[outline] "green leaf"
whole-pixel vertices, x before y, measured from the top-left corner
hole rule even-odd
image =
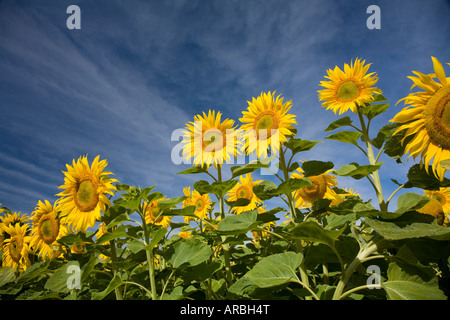
[[[173,245],[174,252],[168,261],[175,268],[179,268],[185,265],[194,266],[199,264],[207,260],[211,255],[211,250],[209,246],[205,243],[199,240],[193,238],[189,238],[178,242]]]
[[[356,163],[353,163],[348,165],[344,165],[340,168],[339,169],[334,171],[334,174],[341,176],[349,176],[353,178],[358,180],[374,172],[379,169],[383,162],[379,162],[374,165],[363,165],[361,166]]]
[[[151,232],[150,237],[151,237],[151,241],[150,242],[144,249],[148,250],[152,250],[159,242],[162,238],[163,239],[167,232],[167,228],[162,227],[158,229]]]
[[[336,129],[343,126],[349,126],[351,125],[353,121],[348,116],[337,120],[331,123],[330,124],[325,130],[325,132],[328,132]]]
[[[307,241],[322,243],[327,245],[333,248],[335,242],[338,238],[344,231],[346,227],[345,226],[338,230],[332,230],[326,229],[321,226],[317,223],[313,221],[306,221],[296,225],[292,230],[291,229],[288,233],[289,236],[296,239],[301,239]]]
[[[210,185],[208,181],[203,180],[199,180],[193,184],[194,188],[202,195],[208,193],[216,195],[220,197],[222,197],[238,183],[238,180],[229,180],[221,182],[216,181],[211,184]]]
[[[230,169],[232,173],[232,179],[245,174],[253,172],[261,168],[268,168],[270,162],[276,157],[272,157],[265,159],[262,161],[256,160],[244,165],[240,166],[234,166],[230,168]]]
[[[177,197],[159,201],[158,203],[158,207],[162,210],[168,209],[173,207],[180,203],[188,198],[187,196],[180,196],[182,197]]]
[[[102,300],[123,283],[119,275],[118,274],[114,276],[114,277],[110,282],[105,290],[98,292],[92,292],[91,299],[94,300]]]
[[[445,178],[441,182],[433,173],[432,166],[428,166],[428,174],[424,166],[419,165],[421,164],[417,164],[412,166],[409,170],[407,176],[409,181],[405,184],[405,188],[412,188],[412,187],[429,190],[438,190],[442,187],[446,187],[450,186],[450,180]]]
[[[126,212],[119,215],[113,219],[106,225],[105,229],[109,229],[117,225],[130,220],[129,217],[128,212],[127,214]]]
[[[44,286],[47,290],[63,293],[67,293],[71,290],[68,285],[68,280],[73,274],[69,269],[69,273],[67,269],[71,266],[74,266],[79,269],[80,267],[78,261],[70,261],[56,270],[52,276],[47,280]]]
[[[250,202],[250,200],[246,198],[239,198],[235,201],[229,201],[225,200],[225,202],[229,207],[234,208],[232,207],[247,206]]]
[[[231,215],[226,217],[222,220],[218,222],[218,233],[234,234],[238,234],[245,233],[253,228],[258,225],[257,218],[258,215],[257,210],[250,210],[252,211],[247,211],[237,215]]]
[[[386,292],[389,300],[447,300],[447,298],[439,288],[436,280],[434,279],[428,280],[424,279],[415,273],[411,268],[407,268],[403,265],[394,262],[389,265],[387,273],[388,281],[381,283]]]
[[[25,283],[30,281],[48,272],[49,263],[48,259],[47,261],[43,261],[37,262],[33,264],[23,273],[17,278],[16,282],[20,284],[21,283]]]
[[[166,209],[160,214],[163,216],[189,216],[196,217],[195,213],[196,207],[197,206],[192,205],[179,209]]]
[[[194,166],[192,167],[187,169],[181,172],[177,173],[178,174],[192,174],[207,173],[208,171],[206,167],[207,166]]]
[[[296,282],[298,279],[296,271],[302,261],[303,257],[302,253],[286,252],[284,253],[274,254],[261,259],[244,277],[248,278],[253,283],[259,287],[263,288],[267,288],[284,284],[292,281]]]
[[[16,274],[15,276],[16,270],[15,268],[7,267],[1,267],[0,270],[0,288],[6,284],[11,282],[15,280],[16,278]]]
[[[97,244],[101,244],[106,242],[109,241],[117,239],[117,238],[128,237],[128,234],[127,234],[125,225],[121,225],[115,230],[111,232],[108,232],[104,234],[97,240]]]
[[[421,208],[428,203],[430,199],[428,197],[424,196],[414,193],[405,193],[400,196],[397,201],[397,209],[394,213],[403,213],[405,212],[417,210]]]
[[[309,186],[312,184],[311,183],[310,179],[306,178],[299,178],[301,179],[293,178],[289,178],[288,180],[283,182],[278,186],[276,190],[273,191],[273,194],[278,195],[276,196],[283,194],[288,194],[303,187]]]
[[[268,200],[275,196],[279,196],[278,195],[276,191],[278,187],[276,184],[270,181],[263,181],[253,187],[253,191],[258,198],[263,201]]]
[[[295,154],[300,152],[312,150],[311,149],[318,143],[323,141],[317,140],[311,141],[307,140],[297,139],[291,139],[284,143],[285,146],[291,150],[293,154]]]
[[[349,143],[358,146],[357,142],[359,137],[361,136],[361,133],[356,131],[343,131],[336,133],[329,136],[324,139],[335,140],[342,142],[347,143]]]
[[[97,253],[95,254],[91,254],[91,255],[87,263],[86,263],[82,266],[81,275],[81,283],[84,283],[87,279],[92,271],[93,271],[95,266],[97,262],[99,262],[98,254]]]
[[[373,219],[369,218],[365,218],[365,223],[372,228],[384,238],[387,240],[399,240],[415,238],[420,238],[424,237],[433,239],[438,240],[450,240],[450,229],[436,224],[423,223],[419,222],[406,223],[398,224],[393,221],[386,222]]]
[[[379,115],[380,114],[384,113],[389,107],[389,105],[388,103],[385,103],[381,104],[371,104],[365,107],[360,109],[363,114],[370,120]]]
[[[314,160],[310,160],[312,161],[307,161],[302,164],[302,168],[304,172],[304,176],[307,177],[312,176],[316,176],[324,173],[329,170],[333,168],[334,166],[333,162],[330,161],[326,162]]]
[[[382,94],[377,94],[373,96],[373,101],[372,99],[371,103],[376,103],[381,102],[388,101],[387,97],[386,99]]]

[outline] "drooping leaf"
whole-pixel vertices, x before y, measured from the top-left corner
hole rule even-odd
[[[347,116],[339,119],[331,123],[330,124],[325,130],[325,132],[328,132],[336,129],[343,126],[349,126],[354,122],[350,119],[351,118]]]
[[[420,163],[412,166],[409,170],[407,176],[409,181],[405,184],[405,188],[413,188],[413,187],[422,189],[431,190],[438,190],[442,187],[446,187],[450,186],[450,180],[445,178],[441,182],[433,173],[431,166],[428,167],[428,173],[425,169],[425,166],[421,166]]]
[[[384,113],[389,107],[389,104],[387,103],[384,103],[380,104],[371,104],[363,108],[361,108],[361,112],[370,120],[379,115],[380,114]]]
[[[254,172],[255,171],[262,168],[268,168],[269,166],[270,160],[271,162],[274,158],[273,156],[262,161],[256,160],[244,165],[240,166],[234,166],[230,168],[230,169],[232,173],[232,179],[245,174]]]
[[[104,234],[97,240],[97,244],[101,244],[106,242],[109,241],[124,237],[128,237],[128,235],[126,231],[126,226],[124,225],[120,225],[118,228],[111,232],[108,232]]]
[[[348,143],[358,146],[357,142],[359,138],[361,135],[361,133],[356,131],[342,131],[328,136],[324,139],[335,140],[339,141],[341,142]]]
[[[399,240],[415,238],[420,238],[424,237],[433,239],[438,240],[450,240],[450,229],[436,224],[432,224],[419,222],[414,222],[407,224],[397,224],[393,221],[388,222],[375,220],[376,219],[366,218],[364,222],[372,228],[384,238],[388,240]]]
[[[192,174],[207,173],[208,171],[206,167],[204,166],[193,166],[181,172],[177,173],[178,174]]]
[[[402,213],[410,211],[417,210],[421,208],[426,204],[428,203],[430,199],[428,197],[424,196],[414,193],[405,193],[400,196],[397,201],[397,209],[394,213]]]
[[[208,181],[202,180],[196,181],[193,185],[196,191],[197,190],[202,195],[207,193],[216,195],[220,197],[222,197],[238,183],[238,180],[232,180],[234,179],[220,182],[216,181],[211,184],[210,185]]]
[[[298,152],[309,151],[318,143],[323,141],[317,140],[312,141],[300,139],[289,139],[288,141],[284,143],[285,146],[291,150],[293,154],[300,153]]]
[[[173,245],[174,252],[168,261],[174,268],[179,268],[183,266],[194,266],[199,264],[207,260],[211,255],[211,250],[209,246],[205,243],[199,240],[191,238],[188,238],[178,242]]]
[[[3,266],[5,267],[0,268],[0,288],[6,284],[11,282],[15,280],[16,278],[16,269],[9,267]]]
[[[235,234],[240,234],[245,233],[253,228],[258,225],[257,218],[258,215],[257,210],[250,210],[252,211],[247,211],[237,215],[231,215],[226,217],[218,223],[218,233]]]
[[[374,165],[363,165],[361,166],[356,163],[348,164],[350,165],[344,165],[340,168],[339,169],[334,171],[334,174],[341,176],[349,176],[357,180],[361,179],[366,176],[367,176],[372,173],[379,169],[383,162],[379,162]]]
[[[182,197],[176,197],[159,201],[158,203],[158,207],[162,210],[168,209],[174,207],[178,204],[187,199],[189,197],[185,196],[180,196]]]
[[[302,168],[304,172],[304,176],[307,177],[312,176],[316,176],[322,174],[323,174],[327,171],[333,168],[334,166],[333,162],[329,161],[325,162],[324,161],[310,160],[312,161],[307,161],[302,164]]]
[[[332,230],[326,229],[321,226],[317,223],[313,221],[306,221],[296,225],[293,229],[288,232],[288,235],[293,238],[300,239],[307,241],[322,243],[327,245],[333,248],[335,242],[345,229],[345,226],[338,230]]]
[[[439,288],[436,279],[424,279],[416,273],[415,268],[408,268],[404,265],[394,262],[390,264],[387,272],[388,280],[382,283],[382,288],[384,288],[387,294],[388,300],[446,300],[447,298]]]
[[[253,283],[259,287],[266,288],[281,285],[293,281],[298,281],[296,271],[302,261],[303,257],[302,253],[288,252],[275,254],[262,258],[244,277],[248,278]]]
[[[264,201],[273,198],[273,197],[278,195],[276,191],[278,187],[276,184],[270,181],[263,181],[253,187],[253,191],[258,198]]]
[[[74,272],[68,269],[73,266],[75,268],[74,271],[79,270],[80,272],[80,266],[78,261],[69,261],[69,262],[58,268],[50,278],[46,282],[44,287],[48,290],[64,293],[68,292],[72,289],[68,283],[70,279],[69,278],[73,276]],[[79,275],[80,279],[81,284],[81,274]]]
[[[123,282],[118,274],[114,276],[114,277],[110,282],[106,288],[102,291],[96,291],[92,292],[91,299],[94,300],[101,300],[108,296],[111,292],[120,286]]]

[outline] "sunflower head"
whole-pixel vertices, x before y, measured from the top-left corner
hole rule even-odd
[[[68,233],[66,226],[58,217],[58,202],[56,201],[53,206],[49,201],[45,200],[45,202],[39,201],[35,209],[32,213],[32,234],[30,242],[30,247],[37,251],[38,255],[44,258],[52,259],[61,255],[62,252],[60,247],[56,241]]]
[[[337,187],[336,177],[329,174],[330,170],[323,174],[307,177],[311,182],[310,186],[306,186],[299,189],[294,193],[294,198],[297,207],[302,207],[311,205],[315,200],[320,199],[325,197],[326,193],[330,193],[330,187]],[[302,169],[298,168],[296,171],[291,174],[291,178],[298,179],[304,177]]]
[[[161,201],[166,199],[164,198],[163,198],[151,201],[148,205],[144,204],[146,205],[145,219],[147,224],[161,225],[162,226],[166,228],[168,227],[171,221],[171,219],[169,216],[165,216],[161,215],[161,210],[157,204]]]
[[[208,194],[206,193],[202,195],[197,190],[191,191],[189,187],[183,189],[184,194],[188,197],[183,203],[183,207],[190,206],[196,206],[195,215],[200,218],[203,219],[207,218],[208,213],[211,207],[212,202]],[[185,216],[183,220],[187,223],[195,219],[189,216]]]
[[[240,176],[240,181],[228,192],[226,196],[229,201],[236,201],[243,198],[250,201],[248,205],[244,206],[238,206],[233,208],[233,213],[238,214],[246,211],[255,209],[258,205],[263,202],[254,194],[253,189],[254,185],[255,187],[262,180],[254,181],[250,173],[243,176]]]
[[[357,114],[357,107],[370,102],[373,98],[374,94],[380,94],[383,92],[374,86],[378,80],[376,73],[367,73],[371,64],[365,65],[365,60],[363,61],[357,58],[354,63],[344,65],[344,72],[336,65],[333,71],[332,69],[327,70],[327,76],[324,77],[330,81],[321,81],[320,85],[326,89],[318,90],[319,96],[319,101],[323,101],[322,106],[332,110],[336,114],[341,114],[349,110]]]
[[[242,112],[243,117],[239,119],[242,124],[241,128],[245,136],[245,146],[246,154],[250,154],[256,152],[258,158],[262,158],[267,157],[269,146],[274,154],[278,152],[280,144],[286,141],[288,136],[292,135],[294,131],[293,125],[297,123],[293,114],[289,114],[288,112],[292,106],[292,100],[285,102],[281,95],[275,96],[275,90],[272,94],[269,90],[268,94],[263,92],[256,98],[253,97],[251,103],[249,100],[247,110]]]
[[[444,221],[445,217],[443,208],[441,204],[437,199],[433,198],[431,198],[429,202],[424,206],[418,210],[417,210],[419,213],[426,214],[430,215],[436,218],[438,224],[442,225]]]
[[[208,114],[196,115],[193,122],[189,122],[185,127],[182,152],[183,157],[187,160],[193,159],[193,165],[204,165],[209,166],[213,164],[217,166],[229,161],[239,153],[239,140],[235,130],[234,120],[228,119],[221,121],[222,113],[209,110]]]
[[[72,166],[66,164],[67,172],[63,172],[65,176],[65,183],[58,188],[65,190],[56,195],[61,197],[60,202],[60,208],[62,216],[66,218],[67,224],[72,227],[77,231],[85,232],[88,227],[93,227],[96,221],[100,219],[102,210],[103,212],[107,205],[110,206],[108,195],[112,196],[117,188],[112,184],[118,181],[107,176],[113,173],[104,170],[107,165],[107,161],[103,160],[99,161],[99,155],[94,159],[90,167],[86,156],[79,158],[75,163],[74,159]]]
[[[428,190],[424,190],[425,195],[431,199],[436,199],[441,205],[443,209],[445,214],[450,215],[450,188],[448,187],[442,187],[438,190],[434,191]]]
[[[3,227],[5,232],[10,236],[6,239],[5,239],[3,244],[2,265],[11,267],[16,268],[21,272],[25,271],[31,264],[29,257],[29,252],[31,251],[29,247],[30,238],[29,233],[29,228],[28,224],[21,225],[20,223],[15,223]]]
[[[408,159],[411,155],[414,159],[419,156],[422,164],[428,173],[428,167],[431,165],[433,172],[440,180],[444,180],[445,169],[440,164],[441,161],[450,158],[450,78],[446,77],[443,66],[440,61],[432,56],[433,67],[435,72],[431,74],[425,74],[415,71],[412,72],[417,76],[408,76],[413,82],[411,89],[417,86],[420,90],[416,92],[412,92],[398,102],[403,101],[406,105],[391,121],[399,124],[398,129],[394,133],[394,135],[401,132],[405,135],[401,143],[405,145],[404,154],[409,153]]]

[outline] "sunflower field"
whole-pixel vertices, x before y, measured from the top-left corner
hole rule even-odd
[[[10,300],[346,300],[446,300],[450,295],[450,181],[445,175],[450,166],[450,77],[446,77],[443,64],[432,56],[433,75],[415,71],[409,77],[415,89],[401,100],[405,105],[390,122],[381,127],[371,136],[370,129],[376,117],[393,108],[376,84],[379,76],[369,70],[370,65],[359,59],[327,71],[317,96],[322,106],[336,113],[336,120],[325,129],[327,139],[341,141],[344,155],[346,148],[358,148],[367,159],[366,163],[350,162],[337,169],[331,159],[303,160],[306,154],[322,141],[301,139],[296,129],[296,115],[289,113],[292,103],[274,92],[263,93],[249,102],[238,123],[231,119],[222,119],[222,112],[211,110],[195,116],[192,122],[186,124],[180,154],[193,165],[178,174],[200,177],[192,186],[180,186],[179,196],[170,198],[159,192],[157,186],[132,186],[113,178],[115,173],[107,171],[107,159],[81,157],[66,165],[56,199],[40,199],[31,215],[4,207],[0,209],[0,242],[1,246],[0,299]],[[390,177],[380,177],[380,167],[389,165],[407,164],[410,157],[419,161],[411,165],[403,181],[391,180],[399,186],[391,195],[383,194],[382,182]],[[339,176],[368,182],[376,194],[376,199],[363,199],[353,187],[337,185]],[[223,166],[238,157],[253,155],[253,160],[240,165]],[[266,171],[267,180],[258,180],[255,173],[259,170]],[[379,162],[380,155],[387,155],[393,163]],[[231,178],[223,179],[225,168]]]

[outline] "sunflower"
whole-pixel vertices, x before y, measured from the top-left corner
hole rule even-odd
[[[169,216],[162,216],[160,211],[162,210],[158,207],[159,200],[160,201],[167,199],[165,198],[155,200],[151,201],[148,205],[146,204],[145,203],[146,207],[145,217],[146,223],[149,224],[160,225],[166,228],[168,227],[171,221],[171,217]]]
[[[184,239],[190,238],[192,235],[193,234],[189,231],[180,231],[179,234],[180,237]]]
[[[391,121],[401,124],[399,128],[394,132],[394,135],[403,131],[405,135],[402,141],[402,145],[408,137],[409,140],[405,147],[404,154],[409,153],[408,159],[411,155],[414,159],[420,155],[421,165],[425,164],[425,168],[428,173],[428,168],[432,163],[432,170],[439,179],[443,180],[446,169],[440,166],[439,162],[450,158],[450,78],[446,78],[442,64],[433,56],[432,60],[435,73],[426,75],[416,71],[412,72],[418,77],[408,76],[414,83],[411,89],[416,86],[424,91],[413,92],[398,102],[403,101],[407,106],[398,113]]]
[[[8,235],[9,237],[4,240],[2,251],[3,251],[2,258],[2,266],[6,266],[16,268],[21,272],[25,271],[31,264],[29,257],[30,248],[29,247],[30,238],[29,233],[29,224],[24,224],[16,223],[14,224],[10,224],[6,226],[3,226],[4,230]]]
[[[293,125],[297,123],[294,115],[287,113],[292,106],[292,100],[283,103],[284,98],[279,95],[275,97],[275,90],[272,94],[270,91],[267,93],[263,93],[257,98],[252,97],[252,102],[248,101],[248,106],[247,110],[242,112],[243,117],[239,119],[243,124],[241,128],[245,134],[245,148],[247,155],[256,152],[258,158],[267,157],[269,146],[272,148],[273,155],[277,153],[281,144],[285,142],[288,136],[293,134]]]
[[[449,186],[444,188],[442,187],[438,190],[434,191],[428,190],[424,190],[425,195],[431,199],[436,199],[441,205],[446,215],[450,215],[450,190]]]
[[[323,101],[322,106],[332,110],[336,114],[341,114],[349,110],[357,114],[357,106],[362,106],[372,100],[374,94],[381,94],[382,91],[374,86],[378,80],[376,73],[367,73],[371,64],[364,65],[366,60],[362,61],[357,58],[354,63],[344,65],[344,72],[336,65],[334,70],[328,69],[326,78],[330,81],[321,81],[320,85],[326,89],[319,90],[319,101]]]
[[[421,208],[417,210],[419,213],[426,214],[430,215],[436,218],[438,224],[441,225],[444,223],[445,217],[444,210],[440,202],[435,198],[431,198],[429,202]]]
[[[306,177],[311,181],[311,185],[303,187],[294,192],[294,198],[296,207],[307,207],[311,205],[315,200],[319,199],[324,198],[326,194],[331,192],[331,187],[337,187],[336,177],[332,175],[328,174],[332,170],[329,170],[323,174],[312,176]],[[300,179],[304,177],[302,168],[298,168],[296,171],[291,174],[291,178],[296,179]]]
[[[57,240],[66,235],[69,232],[66,226],[58,217],[58,205],[57,201],[52,205],[49,201],[45,200],[45,203],[39,200],[35,209],[32,213],[32,235],[30,241],[30,247],[34,250],[38,252],[38,256],[40,256],[44,259],[48,258],[53,259],[60,256],[63,252],[58,245]]]
[[[261,182],[261,180],[255,181],[254,182],[250,173],[244,176],[240,176],[240,180],[226,195],[228,201],[236,201],[242,198],[247,199],[251,202],[245,206],[238,206],[233,208],[233,213],[238,214],[246,211],[255,209],[258,205],[263,202],[255,195],[252,188]]]
[[[204,111],[202,115],[196,115],[193,122],[189,122],[185,127],[182,151],[182,156],[187,160],[193,159],[193,165],[204,165],[208,166],[212,164],[217,165],[226,162],[231,162],[232,157],[236,157],[239,151],[239,140],[234,127],[234,120],[228,119],[221,121],[222,113],[209,110],[207,115]]]
[[[190,187],[183,188],[184,195],[188,197],[187,199],[183,201],[183,208],[189,206],[196,206],[195,215],[202,219],[206,219],[212,202],[208,194],[206,193],[202,195],[197,191],[195,190],[191,192]],[[187,223],[195,219],[189,216],[185,216],[183,220]]]
[[[352,196],[359,197],[359,194],[355,192],[352,188],[345,188],[343,189],[344,193],[337,193],[333,188],[329,188],[329,189],[325,194],[323,198],[331,200],[330,206],[335,206],[343,202],[347,197]]]
[[[4,217],[0,216],[0,246],[2,246],[4,240],[9,237],[4,228],[11,225],[15,225],[17,222],[21,226],[29,222],[29,217],[25,214],[20,213],[22,212],[16,212],[12,213],[7,211],[4,211],[7,213],[3,216]]]
[[[67,224],[72,227],[77,231],[86,232],[88,227],[93,227],[96,221],[101,219],[101,211],[105,211],[105,207],[111,205],[107,195],[113,195],[117,188],[112,184],[118,181],[107,176],[113,173],[104,170],[107,165],[107,160],[99,161],[99,155],[94,159],[90,167],[86,156],[79,158],[76,163],[73,159],[73,166],[67,165],[67,172],[63,172],[65,175],[65,184],[58,188],[65,190],[57,195],[61,197],[60,202],[60,208],[63,217],[66,217]]]

